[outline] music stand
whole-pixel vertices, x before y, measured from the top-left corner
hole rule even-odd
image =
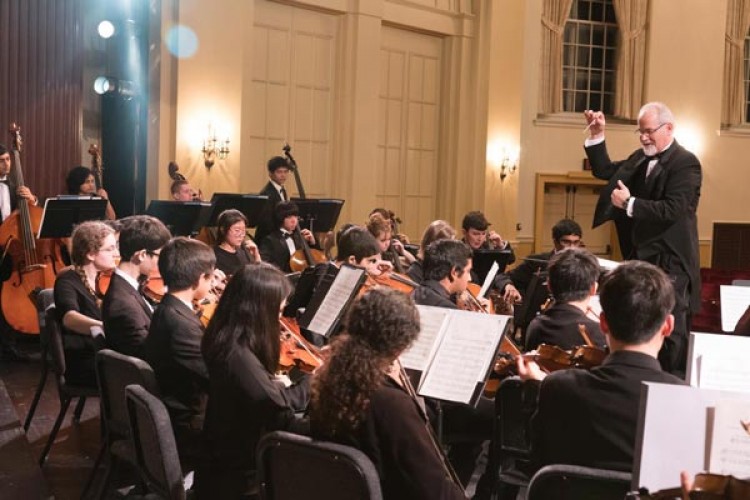
[[[202,226],[216,226],[219,215],[224,211],[230,209],[235,209],[240,211],[247,219],[247,227],[252,228],[257,227],[261,220],[265,218],[272,208],[268,196],[251,194],[223,193],[215,193],[211,199],[211,209],[206,220],[200,222],[203,222]]]
[[[74,227],[82,222],[93,220],[101,220],[105,219],[107,200],[100,197],[92,196],[66,195],[62,196],[49,198],[45,201],[43,214],[38,233],[36,238],[61,238],[70,237]]]
[[[201,227],[200,221],[211,207],[210,203],[191,201],[152,200],[146,212],[147,215],[150,215],[162,221],[169,230],[173,236],[192,236],[197,235]]]
[[[327,199],[295,198],[291,200],[299,207],[300,225],[300,229],[309,229],[314,233],[319,233],[331,231],[336,225],[345,200],[337,199]]]
[[[472,268],[476,273],[479,279],[478,283],[483,283],[493,263],[497,262],[499,267],[498,271],[498,275],[504,272],[511,258],[512,254],[509,250],[485,249],[478,249],[473,251]]]

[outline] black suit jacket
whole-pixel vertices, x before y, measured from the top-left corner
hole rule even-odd
[[[657,162],[651,174],[645,179],[645,171],[648,161],[641,149],[637,150],[625,160],[614,162],[610,160],[604,143],[585,148],[592,166],[594,176],[609,181],[605,189],[601,191],[594,215],[593,228],[611,219],[615,222],[624,258],[635,258],[655,264],[672,276],[682,273],[688,275],[691,307],[695,313],[700,309],[700,270],[696,213],[702,180],[702,172],[699,160],[691,153],[674,141]],[[618,181],[622,181],[636,198],[633,207],[633,218],[628,218],[624,210],[612,206],[610,196]]]
[[[102,304],[102,314],[108,347],[123,354],[143,358],[143,345],[148,334],[152,316],[152,311],[141,294],[134,287],[118,274],[113,273],[111,280]]]
[[[514,285],[525,298],[529,285],[534,274],[540,270],[546,270],[547,264],[554,252],[552,251],[543,253],[529,255],[527,258],[523,259],[521,263],[507,274]]]
[[[262,218],[260,219],[254,235],[254,241],[259,244],[264,238],[274,230],[273,213],[276,206],[279,202],[283,201],[279,193],[271,182],[270,180],[259,193],[261,195],[268,196],[269,202],[267,206],[268,210],[264,213]]]
[[[287,246],[286,239],[280,229],[275,229],[262,240],[260,242],[258,246],[262,260],[274,265],[284,272],[291,273],[290,262],[291,255]],[[297,249],[302,248],[302,242],[300,237],[296,234],[291,235]]]
[[[156,379],[160,387],[162,398],[169,411],[173,426],[194,429],[201,424],[202,416],[205,406],[205,397],[208,387],[208,372],[201,353],[201,343],[203,335],[203,328],[197,316],[188,306],[172,295],[166,294],[154,313],[144,348],[145,359],[154,370]]]
[[[534,350],[541,344],[548,344],[555,345],[567,350],[578,346],[585,345],[585,341],[580,332],[579,325],[583,323],[592,342],[599,347],[606,347],[606,339],[601,331],[599,323],[587,317],[581,309],[572,304],[556,304],[532,320],[526,331],[525,350]]]
[[[438,281],[432,280],[426,280],[423,284],[416,288],[412,293],[412,298],[416,304],[454,309],[458,309],[458,307],[450,295]]]
[[[541,384],[537,410],[532,419],[532,451],[535,463],[539,467],[549,464],[569,464],[626,471],[632,471],[642,381],[649,381],[681,385],[685,385],[684,381],[661,370],[659,363],[655,358],[643,353],[627,351],[618,351],[609,355],[602,365],[589,371],[581,369],[563,370],[549,374]]]

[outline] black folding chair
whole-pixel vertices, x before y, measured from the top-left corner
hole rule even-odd
[[[546,500],[552,498],[563,500],[622,500],[629,492],[632,479],[632,475],[626,472],[592,468],[589,467],[555,464],[546,466],[536,472],[529,484],[527,495],[527,500]]]

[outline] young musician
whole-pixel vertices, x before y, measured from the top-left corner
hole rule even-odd
[[[512,270],[508,274],[514,285],[524,297],[527,292],[528,287],[534,274],[546,267],[547,263],[553,255],[567,248],[578,248],[582,243],[582,230],[579,224],[573,220],[569,219],[562,219],[553,226],[551,231],[553,244],[553,251],[536,254],[532,254]]]
[[[419,284],[423,284],[424,280],[423,262],[424,258],[424,251],[432,242],[443,239],[455,239],[456,231],[450,224],[443,220],[437,220],[430,223],[425,230],[422,237],[418,253],[414,262],[412,262],[406,274],[414,281]]]
[[[170,187],[170,192],[173,200],[178,201],[200,201],[199,193],[194,190],[186,179],[179,179],[174,181],[173,181]]]
[[[213,247],[216,259],[216,267],[227,276],[231,276],[248,264],[260,262],[261,258],[258,248],[253,240],[247,236],[247,219],[239,210],[229,209],[222,212],[217,219],[217,236],[219,243]]]
[[[466,214],[462,222],[463,236],[463,241],[471,248],[472,252],[482,249],[487,249],[506,250],[510,252],[510,257],[508,264],[515,262],[515,256],[509,241],[505,240],[497,233],[488,229],[490,224],[482,212],[478,211],[473,211]],[[501,292],[505,301],[509,303],[517,302],[521,299],[521,295],[508,277],[503,273],[499,273],[495,278],[492,286]],[[473,281],[481,285],[481,281],[476,273],[473,271],[472,276]]]
[[[626,471],[632,470],[642,382],[647,381],[674,384],[686,384],[680,379],[662,370],[656,357],[665,339],[673,331],[674,319],[670,313],[675,303],[673,286],[665,273],[653,265],[638,261],[622,263],[605,277],[599,294],[603,311],[600,316],[601,328],[606,336],[611,352],[602,365],[591,370],[577,369],[561,370],[548,375],[542,372],[536,363],[519,357],[518,368],[522,379],[541,380],[537,411],[532,420],[532,450],[536,465],[557,464],[571,464]]]
[[[268,160],[267,165],[269,180],[259,194],[268,196],[271,209],[275,208],[277,204],[283,201],[289,201],[289,197],[284,186],[287,180],[290,171],[289,164],[286,158],[279,156],[275,156]],[[262,241],[268,234],[278,227],[274,224],[273,213],[272,211],[267,218],[260,221],[255,234],[255,240],[258,242]]]
[[[10,184],[11,180],[9,176],[11,167],[11,158],[10,153],[5,145],[0,143],[0,223],[5,220],[16,207],[18,198],[19,197],[23,198],[36,205],[38,201],[37,197],[33,194],[27,186],[15,187]]]
[[[255,450],[262,435],[273,430],[306,430],[306,423],[295,418],[295,412],[306,408],[309,397],[309,376],[303,376],[296,384],[286,387],[276,379],[280,356],[280,311],[291,288],[284,275],[276,268],[266,263],[241,268],[230,280],[204,336],[202,350],[210,376],[209,398],[204,429],[204,460],[196,475],[196,485],[200,498],[249,498],[254,482]]]
[[[423,266],[425,282],[413,292],[413,298],[417,304],[457,309],[456,298],[465,292],[471,279],[472,259],[472,252],[466,244],[460,241],[447,239],[433,242],[426,248]]]
[[[398,356],[414,342],[420,330],[418,311],[407,296],[395,290],[376,288],[368,292],[353,305],[348,315],[345,333],[333,339],[330,356],[314,377],[310,413],[311,428],[313,436],[342,443],[362,450],[373,462],[379,474],[384,499],[464,499],[465,495],[460,485],[452,480],[439,446],[430,433],[425,415],[401,375]]]
[[[201,353],[201,342],[203,335],[203,327],[193,308],[193,304],[206,296],[212,287],[215,258],[212,249],[200,241],[179,237],[171,240],[161,249],[158,264],[159,270],[168,291],[154,313],[144,347],[144,357],[154,370],[163,400],[170,414],[181,462],[190,471],[199,453],[199,438],[202,427],[205,396],[208,389],[208,372]]]
[[[97,273],[114,270],[118,254],[118,248],[114,230],[108,225],[99,221],[89,221],[81,224],[75,228],[72,235],[71,254],[73,268],[61,272],[56,278],[54,289],[54,299],[59,320],[61,320],[66,364],[66,379],[69,383],[93,387],[97,385],[94,364],[94,353],[104,342],[94,338],[97,328],[100,332],[103,326],[100,302],[96,290]]]
[[[314,235],[308,228],[300,231],[301,238],[294,233],[299,223],[299,210],[297,205],[292,202],[284,201],[277,204],[274,210],[274,229],[264,239],[260,241],[258,246],[262,260],[270,263],[286,273],[291,273],[290,260],[296,251],[303,248],[303,238],[309,247],[316,244]]]
[[[74,195],[93,196],[98,196],[108,201],[105,213],[106,220],[114,220],[117,218],[114,210],[109,200],[108,192],[103,187],[96,189],[95,179],[91,169],[83,166],[77,166],[70,170],[66,178],[66,183],[68,194]]]
[[[606,341],[598,323],[588,316],[591,297],[596,293],[598,280],[600,273],[600,266],[595,256],[585,249],[571,249],[554,254],[549,262],[548,273],[548,287],[555,301],[554,305],[532,320],[526,331],[525,350],[534,350],[541,344],[549,344],[558,346],[564,349],[569,349],[586,344],[580,330],[582,325],[591,341],[597,346],[606,347]]]
[[[102,314],[108,347],[118,352],[139,358],[143,358],[143,345],[148,334],[153,312],[152,307],[141,293],[141,283],[154,271],[158,269],[159,254],[161,249],[171,238],[170,233],[161,221],[151,216],[142,215],[127,217],[120,221],[120,234],[119,238],[120,262],[112,276],[102,304]]]
[[[404,266],[401,261],[402,257],[408,265],[415,261],[415,257],[405,249],[402,243],[398,240],[393,238],[393,230],[391,221],[383,217],[378,211],[370,215],[368,222],[366,226],[369,232],[375,237],[379,244],[382,259],[391,263],[395,271],[402,274],[404,273]]]

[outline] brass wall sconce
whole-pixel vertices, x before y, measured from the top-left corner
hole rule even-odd
[[[228,156],[230,152],[229,145],[229,140],[228,136],[221,140],[217,139],[215,128],[209,124],[207,137],[203,142],[202,152],[204,157],[204,166],[209,169],[214,165],[216,159],[225,160]]]

